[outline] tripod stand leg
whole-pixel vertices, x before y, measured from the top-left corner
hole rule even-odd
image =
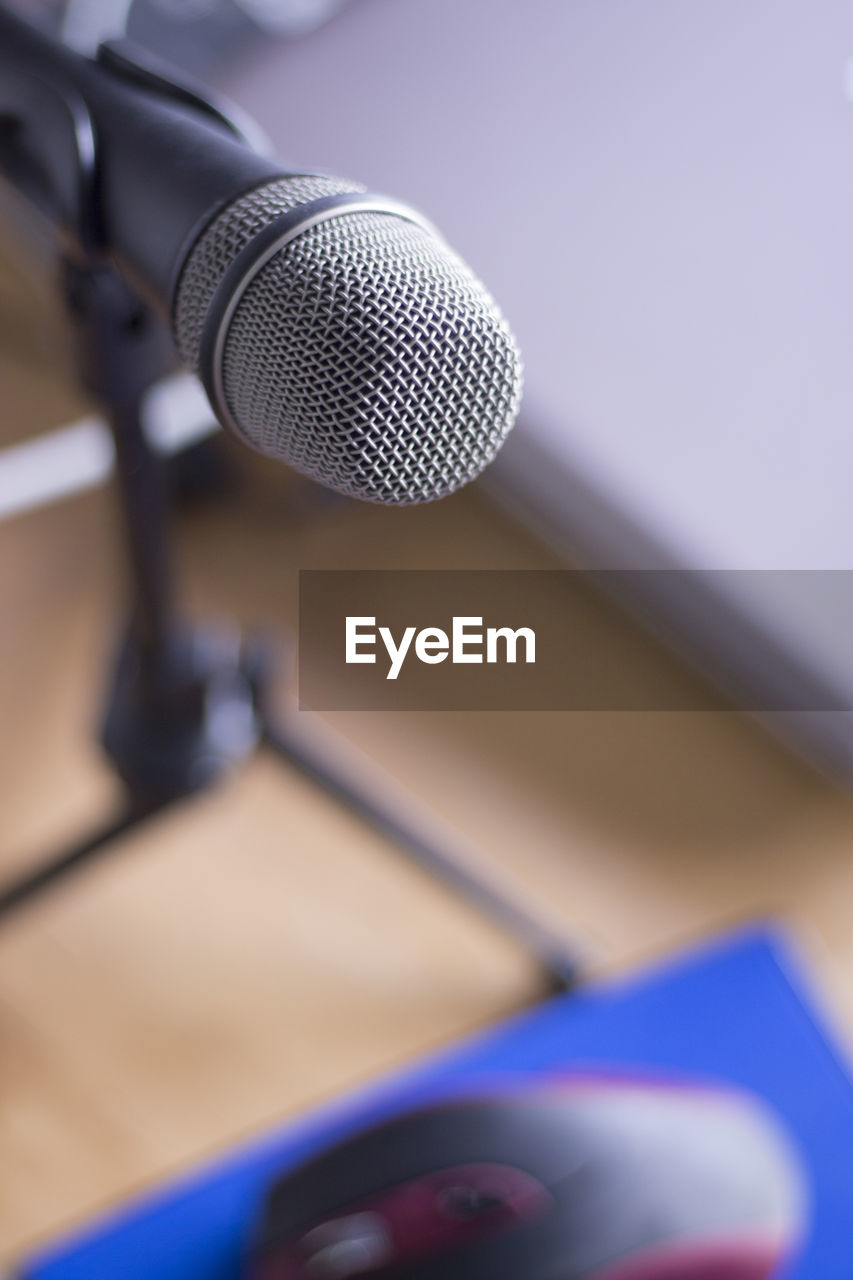
[[[359,769],[353,767],[352,752],[347,748],[348,761],[340,747],[333,749],[330,743],[314,747],[303,735],[266,724],[262,742],[419,865],[511,935],[539,962],[554,993],[573,989],[580,979],[579,960],[568,945],[530,912],[513,902],[511,888],[503,889],[486,874],[477,871],[452,850],[452,837],[443,840],[420,829],[407,813],[416,802],[402,796],[399,807],[385,797],[394,784],[383,775],[366,784],[367,761],[357,757]]]
[[[5,886],[0,886],[0,922],[47,890],[56,886],[68,876],[101,855],[109,852],[113,843],[167,807],[172,801],[164,800],[145,806],[132,806],[95,833],[9,881]]]

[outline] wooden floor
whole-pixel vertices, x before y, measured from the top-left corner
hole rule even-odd
[[[0,1257],[4,1258],[282,1118],[502,1016],[537,995],[538,974],[522,954],[306,783],[269,758],[257,758],[222,788],[153,824],[63,889],[0,928]],[[795,760],[743,717],[720,714],[338,714],[324,720],[459,831],[587,951],[591,975],[625,970],[724,926],[762,915],[781,918],[804,947],[837,1025],[853,1034],[853,800]],[[122,596],[113,497],[102,491],[0,525],[0,865],[6,875],[98,820],[116,799],[116,789],[91,739]],[[388,511],[316,500],[278,468],[251,466],[240,494],[181,522],[180,559],[187,608],[285,634],[295,619],[296,571],[301,567],[525,567],[553,562],[474,492],[416,511]],[[0,309],[0,430],[7,441],[44,429],[81,411],[63,380],[56,334],[30,299],[30,285],[7,265]],[[669,663],[612,612],[606,625],[629,628],[631,662]]]

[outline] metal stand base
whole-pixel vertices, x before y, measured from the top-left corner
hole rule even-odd
[[[173,695],[155,710],[139,696],[137,662],[130,642],[120,652],[102,738],[107,753],[127,788],[128,804],[122,812],[90,837],[51,857],[0,890],[0,922],[94,860],[114,850],[118,840],[182,800],[217,783],[229,771],[259,749],[267,749],[325,791],[331,797],[512,936],[539,962],[547,979],[548,994],[573,988],[578,979],[578,960],[570,949],[488,878],[470,868],[464,860],[410,819],[408,799],[392,802],[387,779],[364,780],[370,767],[341,746],[331,762],[327,753],[273,720],[268,703],[269,655],[262,646],[239,644],[235,636],[198,629],[185,632],[169,664],[175,679]]]

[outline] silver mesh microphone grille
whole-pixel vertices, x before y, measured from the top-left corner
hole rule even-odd
[[[300,232],[260,267],[243,292],[229,320],[221,352],[221,390],[228,416],[247,444],[343,494],[378,503],[403,505],[441,498],[474,477],[492,460],[515,420],[521,395],[521,363],[513,337],[494,301],[466,265],[427,227],[390,212],[342,210]],[[220,214],[193,247],[181,276],[176,297],[175,326],[180,353],[189,366],[198,368],[205,318],[219,283],[238,254],[280,213],[327,195],[365,190],[355,184],[331,178],[303,177],[279,180],[240,199]]]

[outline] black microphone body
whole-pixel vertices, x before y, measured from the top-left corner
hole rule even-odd
[[[22,129],[37,134],[49,128],[55,136],[33,138],[43,154],[50,153],[55,187],[41,208],[59,227],[68,219],[74,178],[72,123],[58,99],[69,93],[85,104],[95,129],[98,157],[98,198],[105,246],[119,268],[146,301],[168,317],[179,270],[195,236],[217,211],[246,191],[285,172],[277,163],[251,149],[225,126],[198,109],[132,82],[111,66],[78,54],[0,5],[0,113],[13,112],[22,92],[28,100],[22,112]]]
[[[93,61],[65,47],[0,6],[0,171],[32,199],[67,237],[112,262],[127,284],[169,322],[181,360],[201,377],[217,418],[246,444],[343,494],[379,504],[406,505],[443,497],[474,478],[493,458],[515,421],[521,394],[521,361],[511,331],[483,285],[420,213],[349,180],[284,168],[252,145],[231,114],[124,42],[109,42]]]

